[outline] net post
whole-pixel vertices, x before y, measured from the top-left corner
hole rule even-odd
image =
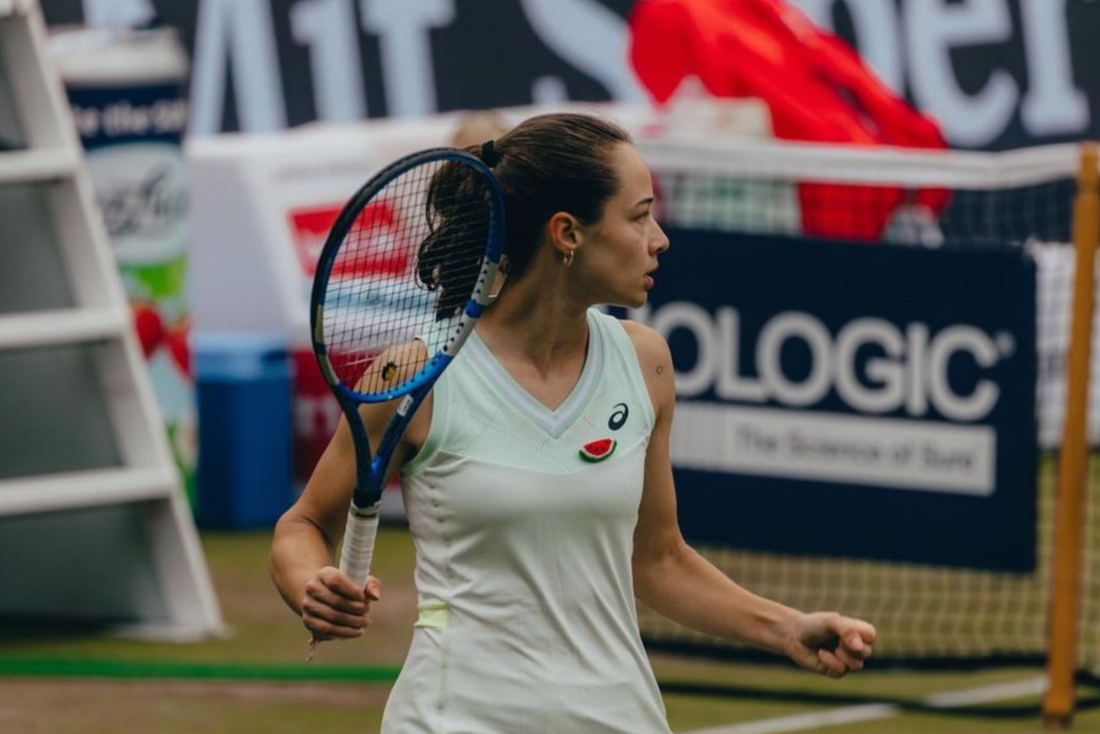
[[[1068,367],[1065,422],[1058,471],[1058,488],[1052,556],[1048,665],[1048,688],[1042,703],[1045,726],[1051,730],[1062,730],[1069,726],[1075,712],[1078,633],[1081,602],[1085,488],[1088,456],[1087,415],[1097,246],[1100,241],[1100,204],[1097,142],[1084,142],[1081,147],[1081,158],[1073,216],[1073,241],[1076,257]]]

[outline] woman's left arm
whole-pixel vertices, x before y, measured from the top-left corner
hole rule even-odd
[[[860,669],[871,653],[876,630],[869,623],[832,612],[807,614],[758,596],[737,585],[685,542],[679,530],[669,448],[669,442],[675,399],[675,387],[670,350],[662,337],[649,328],[624,321],[638,354],[657,419],[647,452],[644,486],[634,538],[633,571],[636,598],[662,615],[705,634],[734,639],[748,645],[786,655],[802,667],[835,678]]]

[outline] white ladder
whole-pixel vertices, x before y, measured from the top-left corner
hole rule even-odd
[[[223,633],[224,625],[141,354],[131,328],[131,316],[98,210],[60,79],[47,55],[45,26],[36,0],[0,0],[0,618],[70,619],[107,625],[137,636],[184,639]]]

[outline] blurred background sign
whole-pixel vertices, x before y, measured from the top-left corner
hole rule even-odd
[[[669,229],[675,248],[697,256],[664,258],[646,309],[631,313],[668,339],[677,371],[677,408],[671,448],[683,531],[690,541],[783,553],[872,559],[1031,572],[1036,549],[1035,266],[1021,248],[939,249],[888,247],[767,236]]]
[[[50,50],[64,80],[100,208],[133,313],[134,324],[167,429],[174,456],[189,496],[194,497],[196,454],[196,415],[188,339],[189,323],[185,284],[188,246],[187,213],[188,190],[182,145],[188,119],[187,92],[189,61],[174,29],[163,28],[119,35],[110,30],[73,28],[53,33]]]
[[[146,20],[153,14],[178,30],[193,56],[191,133],[201,135],[230,130],[265,131],[312,121],[427,114],[442,111],[564,101],[639,101],[645,97],[626,61],[632,0],[520,0],[486,3],[445,0],[202,0],[52,0],[44,5],[50,22]],[[936,118],[952,147],[996,150],[1100,136],[1100,50],[1092,40],[1100,23],[1100,4],[1083,0],[968,0],[964,3],[905,0],[792,0],[811,20],[851,42],[885,85]],[[755,0],[741,5],[774,6],[773,0]]]

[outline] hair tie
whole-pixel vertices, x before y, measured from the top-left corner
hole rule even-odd
[[[482,143],[480,156],[481,160],[490,168],[496,166],[499,161],[497,154],[494,148],[494,143],[492,139]]]

